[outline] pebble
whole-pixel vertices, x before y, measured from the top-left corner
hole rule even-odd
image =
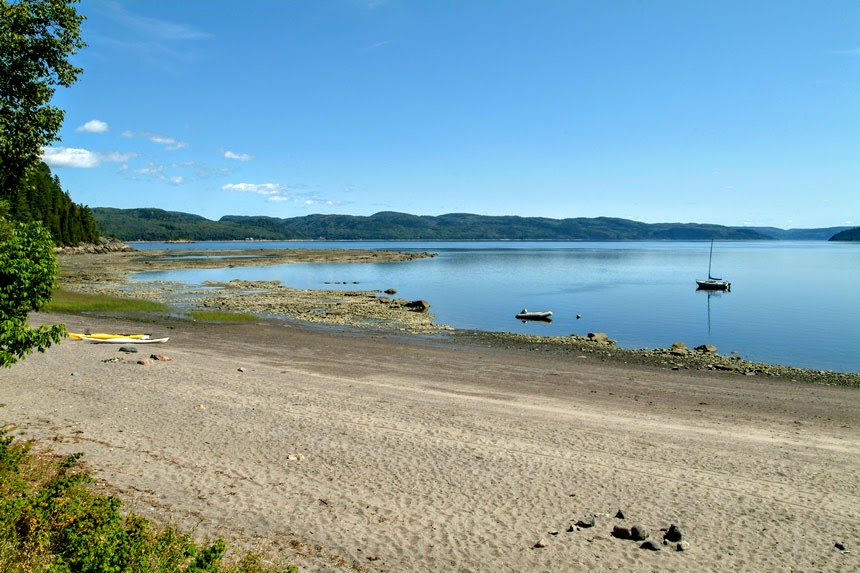
[[[662,549],[659,543],[653,540],[648,540],[643,543],[640,546],[641,549],[645,549],[653,551],[659,551]]]
[[[151,353],[150,358],[157,361],[170,361],[173,359],[169,357],[164,355],[156,354],[152,354]]]
[[[71,376],[75,377],[80,376],[80,373],[78,372],[73,372],[72,371]]]
[[[685,541],[679,541],[681,542],[677,543],[675,547],[676,551],[688,551],[690,547],[690,546],[689,542]]]
[[[596,517],[593,513],[585,516],[581,519],[576,522],[576,526],[583,528],[590,528],[595,526],[596,522]]]
[[[238,369],[237,367],[237,371],[243,373],[245,372],[245,369],[243,367],[239,367]]]
[[[544,548],[548,546],[548,541],[544,538],[542,538],[536,542],[533,547],[536,548]]]
[[[620,519],[625,519],[625,515],[621,509],[619,509],[615,515],[615,518]]]
[[[841,542],[836,542],[834,545],[834,547],[838,550],[842,551],[846,551],[846,546]]]
[[[119,352],[130,353],[138,353],[138,349],[136,347],[130,346],[121,346],[118,350]]]
[[[143,359],[137,361],[137,364],[142,365],[149,365],[154,364],[154,361],[150,359]]]

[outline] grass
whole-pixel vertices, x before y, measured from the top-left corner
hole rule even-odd
[[[156,302],[102,295],[89,294],[69,291],[63,289],[59,289],[53,292],[52,300],[42,309],[48,312],[53,312],[75,314],[87,312],[136,313],[167,313],[169,309],[168,305]]]
[[[71,314],[96,313],[108,313],[113,315],[130,316],[137,314],[160,314],[166,316],[177,312],[168,305],[156,302],[105,295],[99,295],[76,292],[61,289],[56,289],[53,294],[52,299],[43,309],[44,311]],[[257,321],[259,317],[248,314],[232,312],[201,310],[187,312],[187,317],[202,322],[234,322]]]
[[[90,487],[92,480],[79,463],[80,453],[63,458],[33,455],[30,442],[15,442],[5,429],[0,429],[0,570],[9,573],[39,572],[66,573],[94,573],[99,572],[140,573],[157,571],[161,573],[298,573],[295,565],[266,565],[258,554],[250,553],[225,560],[226,544],[220,539],[200,544],[194,541],[191,534],[171,526],[163,527],[132,513],[122,511],[122,503],[117,497],[98,494]]]

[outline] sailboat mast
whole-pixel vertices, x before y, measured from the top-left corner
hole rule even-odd
[[[711,268],[713,249],[713,238],[711,241],[710,249],[709,260],[708,279],[712,278],[711,275]]]

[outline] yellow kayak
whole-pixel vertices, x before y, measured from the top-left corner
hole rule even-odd
[[[83,334],[81,333],[74,333],[68,332],[69,337],[75,340],[96,339],[100,340],[123,339],[128,339],[145,340],[150,338],[150,334],[120,334],[98,333]]]

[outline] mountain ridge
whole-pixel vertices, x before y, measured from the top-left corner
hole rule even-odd
[[[226,215],[215,221],[193,214],[154,208],[121,209],[113,208],[92,208],[93,213],[103,233],[128,241],[193,240],[197,241],[257,239],[268,240],[502,240],[567,241],[659,240],[768,240],[789,238],[828,240],[833,234],[850,227],[802,230],[786,230],[762,227],[735,227],[703,223],[646,223],[614,217],[572,218],[525,217],[514,215],[480,215],[468,213],[451,213],[440,215],[416,215],[391,211],[382,211],[369,216],[333,214],[314,214],[289,218],[280,218],[261,215]]]

